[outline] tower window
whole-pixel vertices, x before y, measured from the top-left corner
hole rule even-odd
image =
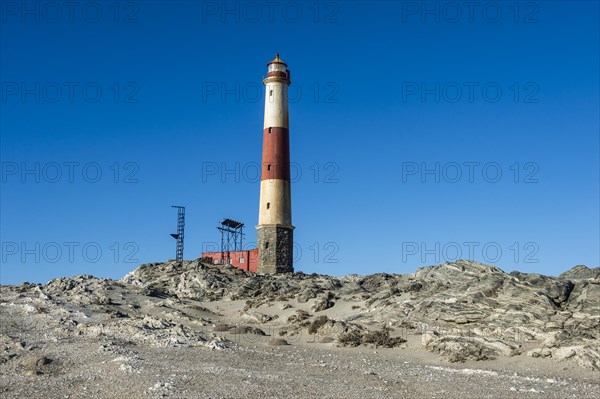
[[[272,129],[272,127],[269,127],[269,128],[268,132],[271,133]]]
[[[273,91],[271,88],[270,92],[270,96],[273,96]]]
[[[270,202],[267,202],[266,207],[268,209],[270,209]]]
[[[269,248],[269,242],[268,241],[264,243],[264,248],[267,249]]]
[[[272,165],[268,164],[267,169],[269,172],[271,170],[271,166]]]

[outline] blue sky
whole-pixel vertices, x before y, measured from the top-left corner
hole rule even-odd
[[[461,2],[203,2],[199,1],[75,2],[69,9],[63,2],[1,2],[1,82],[1,283],[44,282],[56,276],[83,274],[118,278],[141,263],[174,258],[176,212],[170,205],[187,207],[185,259],[194,259],[220,241],[216,226],[224,216],[247,223],[247,246],[255,242],[259,191],[256,167],[260,161],[263,109],[262,77],[277,50],[292,72],[290,123],[297,270],[330,274],[389,272],[410,273],[418,267],[465,257],[511,270],[558,274],[577,264],[599,265],[599,9],[597,1],[481,2],[472,10]]]

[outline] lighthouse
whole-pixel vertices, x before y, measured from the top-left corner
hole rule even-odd
[[[260,191],[259,218],[257,227],[257,240],[259,257],[257,272],[267,274],[293,272],[293,230],[291,210],[290,157],[289,134],[288,101],[288,87],[290,83],[290,72],[277,53],[275,58],[267,64],[267,76],[263,81],[265,88],[265,99],[262,158]]]

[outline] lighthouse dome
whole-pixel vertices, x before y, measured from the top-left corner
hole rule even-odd
[[[275,58],[267,64],[269,72],[276,71],[282,72],[286,72],[287,70],[287,64],[280,59],[279,54],[280,53],[277,53]]]

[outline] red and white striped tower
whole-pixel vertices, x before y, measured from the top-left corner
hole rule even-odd
[[[285,64],[277,54],[274,60],[268,63],[268,75],[263,81],[266,88],[264,119],[262,164],[259,217],[257,229],[257,238],[259,254],[258,272],[266,274],[288,272],[293,272],[293,230],[291,214],[290,155],[289,136],[288,101],[288,87],[290,83],[290,72]]]

